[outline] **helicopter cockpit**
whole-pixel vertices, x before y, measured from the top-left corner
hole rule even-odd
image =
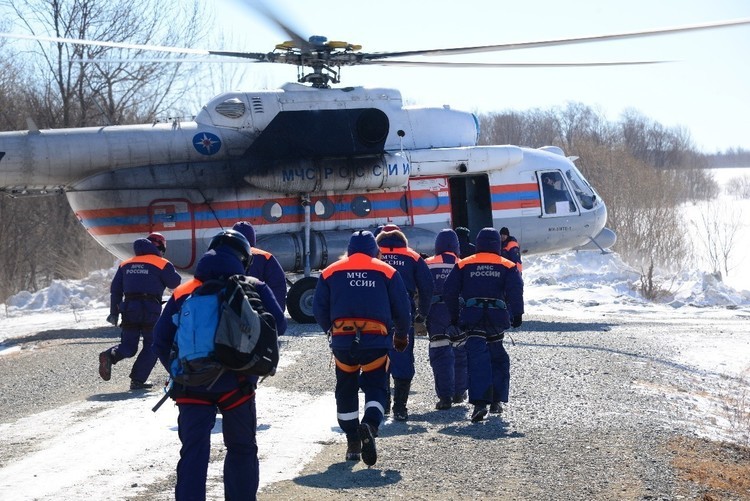
[[[590,185],[586,181],[577,169],[571,168],[564,172],[556,171],[543,172],[540,176],[540,183],[545,215],[571,215],[594,210],[601,204],[601,200]]]

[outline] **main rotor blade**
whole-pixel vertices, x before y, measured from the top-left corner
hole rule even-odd
[[[7,33],[0,33],[0,37],[18,39],[24,39],[38,41],[46,41],[50,42],[109,47],[117,48],[141,50],[166,52],[201,55],[209,55],[211,51],[200,49],[180,48],[176,47],[144,45],[107,41],[101,41],[55,37]]]
[[[245,0],[245,3],[249,5],[249,7],[257,12],[273,23],[283,31],[297,47],[308,50],[312,47],[307,38],[300,34],[285,22],[277,15],[261,0]]]
[[[68,59],[69,62],[76,63],[83,63],[104,64],[108,63],[127,64],[150,64],[155,63],[178,64],[244,64],[269,62],[262,60],[254,60],[250,58],[194,58],[129,58],[125,59],[121,58],[74,58]]]
[[[429,56],[452,55],[525,49],[558,46],[618,40],[664,35],[745,25],[750,25],[750,18],[741,19],[711,23],[690,25],[685,26],[625,33],[553,40],[468,47],[456,48],[434,49],[362,54],[363,60],[374,60],[388,58],[410,56]]]
[[[387,60],[383,61],[361,61],[363,65],[405,66],[411,66],[415,67],[422,66],[463,68],[527,68],[584,67],[619,66],[640,65],[645,65],[670,63],[675,61],[614,61],[592,62],[566,62],[556,63],[548,62],[526,63],[480,63],[413,61],[400,61]]]

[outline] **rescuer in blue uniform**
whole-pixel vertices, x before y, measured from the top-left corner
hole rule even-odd
[[[511,326],[520,327],[524,311],[523,296],[523,282],[515,263],[501,257],[501,239],[498,231],[493,228],[484,228],[479,233],[476,240],[477,254],[458,261],[444,283],[443,296],[451,317],[451,337],[457,340],[464,338],[468,361],[469,387],[469,402],[475,405],[470,418],[473,422],[481,421],[488,414],[488,405],[502,401],[507,403],[509,383],[509,372],[507,378],[498,371],[493,371],[493,365],[500,366],[502,353],[507,354],[502,346],[503,333]],[[513,318],[509,318],[509,310],[513,312]],[[495,412],[500,412],[501,408],[494,407]],[[507,366],[509,371],[509,358]]]
[[[424,323],[428,314],[431,305],[434,286],[431,273],[423,258],[415,251],[408,246],[407,238],[396,225],[385,225],[378,235],[377,240],[381,255],[380,259],[394,267],[400,274],[408,293],[413,323]],[[408,419],[407,403],[410,390],[411,382],[415,374],[414,343],[414,330],[413,325],[409,332],[409,345],[404,352],[390,351],[391,364],[390,371],[393,378],[393,418],[402,422]],[[418,296],[418,306],[415,302],[415,296]]]
[[[215,425],[217,409],[222,412],[222,430],[226,452],[223,471],[225,498],[235,500],[255,500],[259,482],[258,449],[256,439],[256,415],[255,392],[258,377],[242,376],[226,371],[212,385],[210,390],[205,387],[173,387],[170,393],[179,408],[178,433],[182,445],[177,470],[175,500],[204,500],[206,496],[206,480],[211,448],[210,444],[211,432]],[[249,243],[241,233],[231,230],[226,230],[217,234],[209,245],[209,249],[197,263],[194,278],[178,287],[168,301],[156,326],[153,349],[164,366],[169,372],[171,352],[177,328],[172,319],[186,298],[207,280],[224,279],[236,274],[243,274],[252,257]],[[283,335],[287,326],[285,317],[269,287],[261,282],[256,289],[265,308],[275,317],[278,335]]]
[[[232,229],[243,234],[250,244],[253,257],[250,267],[246,270],[246,274],[259,279],[267,284],[273,292],[282,311],[286,308],[286,276],[278,260],[271,253],[256,247],[256,233],[252,224],[246,221],[239,221],[233,225]]]
[[[400,275],[394,268],[378,259],[379,250],[374,237],[369,231],[357,231],[350,238],[347,255],[323,270],[316,286],[313,303],[313,312],[316,320],[323,330],[329,333],[331,347],[335,360],[336,385],[335,392],[338,424],[347,436],[346,459],[357,461],[361,458],[369,466],[375,464],[377,457],[375,438],[384,415],[388,388],[388,353],[391,348],[401,351],[407,348],[411,317],[408,296]],[[360,422],[358,392],[361,387],[365,398],[364,413]]]
[[[507,259],[511,260],[517,265],[519,272],[523,271],[523,265],[520,251],[520,247],[516,238],[510,235],[508,227],[502,227],[499,232],[501,237],[501,255]]]
[[[135,256],[121,263],[111,283],[110,290],[110,314],[106,320],[117,326],[118,316],[122,315],[120,344],[99,353],[99,375],[105,381],[111,380],[111,366],[126,358],[132,357],[138,352],[139,342],[143,337],[143,346],[132,367],[130,375],[131,382],[130,389],[134,390],[151,388],[148,378],[155,365],[157,359],[151,349],[153,330],[161,312],[162,298],[165,288],[173,289],[180,284],[181,278],[171,263],[162,256],[166,250],[166,241],[162,234],[152,233],[146,238],[136,240],[133,245]]]
[[[453,346],[449,337],[448,328],[451,324],[450,314],[443,299],[443,287],[445,280],[459,258],[459,240],[453,229],[444,229],[438,233],[435,242],[435,255],[425,260],[433,277],[434,288],[431,305],[426,323],[429,340],[429,358],[433,373],[437,398],[436,409],[443,410],[451,408],[453,402],[458,403],[464,401],[467,388],[467,361],[466,352],[463,346]]]

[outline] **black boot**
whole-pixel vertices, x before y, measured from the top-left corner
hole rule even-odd
[[[109,381],[111,377],[111,369],[114,362],[111,349],[109,349],[104,351],[99,354],[99,374],[101,378],[105,381]]]
[[[482,421],[487,414],[488,413],[488,409],[486,404],[475,404],[471,417],[471,422],[478,422]]]
[[[411,380],[393,378],[394,385],[393,398],[393,415],[395,420],[402,421],[406,421],[408,418],[407,402],[410,390]]]
[[[376,434],[371,426],[366,423],[361,423],[358,428],[358,434],[361,444],[361,458],[367,466],[371,466],[375,464],[377,460],[377,454],[375,442],[375,438]]]
[[[440,397],[435,407],[438,410],[446,410],[451,408],[452,407],[452,403],[451,398],[447,397]]]
[[[347,436],[347,449],[345,457],[347,461],[359,461],[361,454],[361,441],[358,434],[357,435]]]

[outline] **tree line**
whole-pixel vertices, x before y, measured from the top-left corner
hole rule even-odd
[[[657,278],[657,270],[676,270],[683,266],[691,249],[678,206],[687,201],[714,199],[720,190],[707,169],[708,159],[694,147],[688,131],[680,127],[666,127],[634,110],[627,110],[617,122],[609,120],[589,106],[581,103],[569,103],[565,106],[546,110],[510,111],[480,116],[482,144],[512,144],[531,147],[550,145],[559,146],[570,156],[580,157],[574,162],[606,202],[608,210],[608,226],[617,233],[618,239],[613,249],[627,262],[640,271],[642,292],[646,297],[655,298],[662,292],[662,285]]]
[[[750,150],[746,150],[740,147],[735,148],[730,148],[724,151],[713,154],[707,156],[709,166],[713,168],[730,167],[750,167]]]
[[[2,38],[0,42],[0,131],[149,123],[178,109],[197,78],[186,65],[154,61],[165,56],[140,50],[39,41],[10,40]],[[0,0],[0,31],[50,37],[125,42],[133,44],[190,47],[201,42],[211,20],[200,2],[164,2],[157,0]],[[0,198],[0,302],[20,290],[34,291],[56,279],[80,278],[91,271],[112,266],[115,259],[88,235],[71,210],[64,195],[59,193],[38,197]],[[138,57],[149,61],[136,64],[124,61]]]

